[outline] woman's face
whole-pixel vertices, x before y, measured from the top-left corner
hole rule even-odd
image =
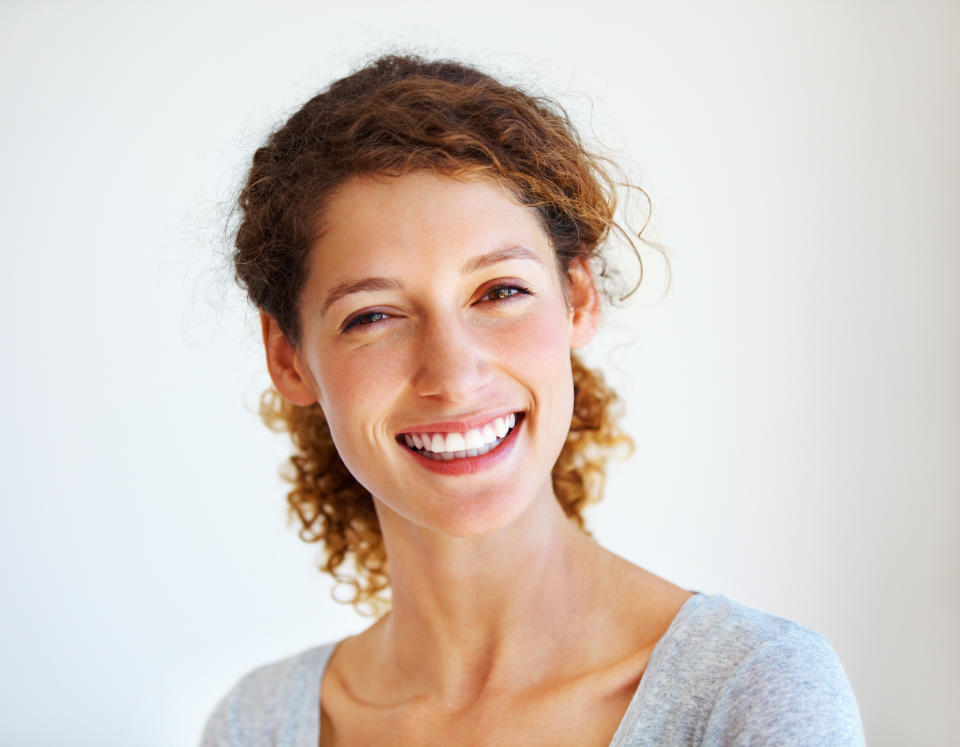
[[[571,420],[573,396],[569,352],[592,337],[599,308],[587,267],[573,263],[566,298],[550,243],[533,209],[518,205],[500,184],[486,180],[461,181],[424,171],[399,177],[353,178],[331,195],[323,215],[322,233],[312,249],[309,277],[301,301],[302,338],[285,380],[271,359],[271,373],[284,395],[299,404],[320,401],[341,459],[380,505],[417,525],[456,536],[481,534],[506,526],[535,500],[553,500],[550,472],[564,442]],[[299,383],[300,391],[283,391]]]

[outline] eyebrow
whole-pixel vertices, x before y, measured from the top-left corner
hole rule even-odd
[[[501,262],[518,259],[531,260],[543,266],[543,262],[538,254],[529,248],[518,245],[514,245],[472,258],[465,263],[461,270],[461,274],[468,274]]]
[[[323,315],[336,302],[342,298],[353,293],[386,290],[402,290],[403,284],[395,278],[381,277],[369,277],[353,281],[344,282],[333,287],[329,292],[321,305],[320,314]],[[461,274],[469,274],[499,263],[512,260],[524,260],[533,261],[542,266],[543,262],[537,253],[530,249],[519,245],[511,246],[472,258],[465,263],[461,269]]]
[[[354,281],[350,281],[334,286],[327,295],[321,307],[320,314],[325,314],[329,307],[342,298],[353,293],[384,290],[397,290],[402,288],[402,283],[397,279],[382,277],[370,277]]]

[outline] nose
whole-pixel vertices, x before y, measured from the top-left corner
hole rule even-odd
[[[492,367],[488,352],[482,338],[482,334],[460,319],[448,319],[427,323],[421,328],[413,381],[414,390],[421,396],[452,402],[469,401],[492,379]]]

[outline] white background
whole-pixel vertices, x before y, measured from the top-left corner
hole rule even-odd
[[[209,710],[237,677],[257,664],[357,631],[367,622],[328,598],[330,583],[312,568],[314,551],[285,526],[284,487],[275,473],[288,449],[250,413],[267,379],[254,327],[224,265],[224,228],[231,195],[258,142],[311,94],[374,54],[396,48],[464,58],[513,81],[560,97],[588,132],[619,152],[653,197],[655,234],[673,250],[673,287],[665,302],[653,305],[656,289],[615,312],[588,358],[606,369],[623,394],[637,454],[614,469],[606,501],[591,513],[592,528],[605,545],[675,582],[792,618],[825,634],[847,668],[871,744],[944,744],[957,734],[960,609],[960,304],[955,286],[960,278],[960,3],[921,2],[479,3],[66,3],[5,1],[0,9],[2,313],[2,486],[0,657],[0,743],[12,745],[178,745],[195,743]]]

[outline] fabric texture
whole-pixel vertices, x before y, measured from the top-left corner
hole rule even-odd
[[[864,737],[856,700],[839,660],[821,635],[790,621],[735,603],[723,596],[696,593],[683,606],[652,652],[644,675],[611,742],[611,747],[658,745],[863,745]],[[200,747],[244,746],[317,747],[320,739],[320,684],[335,642],[256,669],[241,679],[212,712],[203,735]]]

